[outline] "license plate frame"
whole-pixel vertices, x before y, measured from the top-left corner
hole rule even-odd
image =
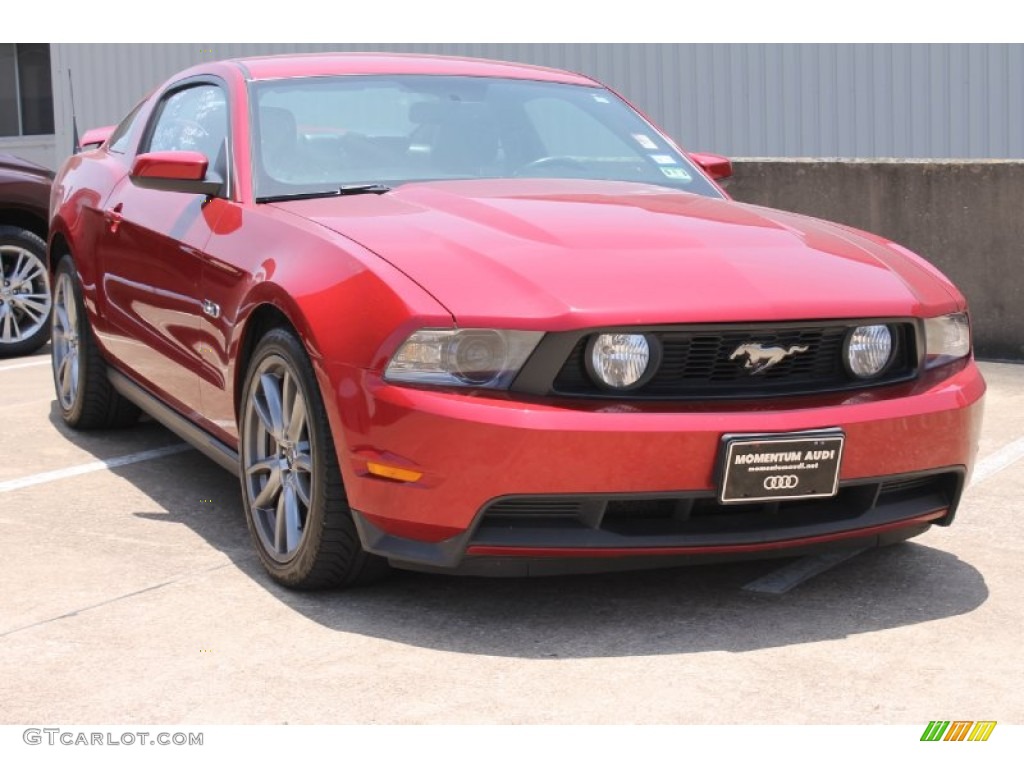
[[[840,428],[793,433],[729,434],[722,436],[716,486],[720,504],[758,503],[833,497],[838,493],[839,478],[846,437]]]

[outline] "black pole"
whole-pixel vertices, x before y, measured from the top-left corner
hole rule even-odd
[[[77,126],[77,122],[73,86],[73,81],[70,68],[68,70],[70,94],[71,98],[73,134],[73,154],[78,154],[81,150],[79,135]]]

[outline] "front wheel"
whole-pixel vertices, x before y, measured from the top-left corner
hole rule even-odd
[[[331,433],[310,362],[300,341],[285,329],[274,329],[261,339],[250,362],[244,386],[239,421],[242,496],[248,525],[263,565],[275,581],[292,588],[321,589],[367,582],[386,572],[386,562],[362,550],[346,498]]]

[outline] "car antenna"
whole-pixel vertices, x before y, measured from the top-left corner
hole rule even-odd
[[[81,148],[77,124],[73,86],[73,81],[70,67],[68,73],[72,112],[73,148],[72,154],[77,154],[81,152]]]

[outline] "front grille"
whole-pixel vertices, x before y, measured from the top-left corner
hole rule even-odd
[[[733,326],[697,330],[679,329],[651,331],[662,347],[661,362],[654,376],[640,388],[624,392],[609,392],[596,385],[586,370],[585,356],[590,334],[580,338],[553,380],[552,388],[555,394],[595,397],[670,399],[749,397],[812,393],[860,388],[909,379],[914,375],[917,365],[913,324],[891,323],[895,345],[892,364],[879,378],[866,382],[849,375],[843,363],[843,347],[848,332],[860,322],[844,322],[839,324],[792,327],[773,327],[761,325]],[[750,343],[780,348],[807,347],[806,351],[789,355],[773,366],[755,375],[743,366],[746,359],[730,359],[738,347]]]
[[[757,543],[862,528],[954,508],[958,500],[964,476],[957,470],[842,483],[836,497],[721,505],[710,491],[629,496],[619,495],[564,495],[507,497],[493,501],[483,509],[471,545],[520,546],[589,546],[628,547]]]

